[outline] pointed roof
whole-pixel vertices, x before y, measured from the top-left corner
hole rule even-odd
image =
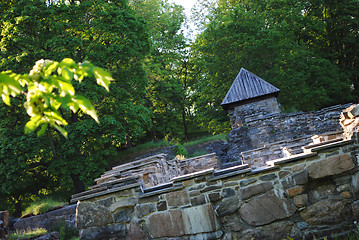
[[[231,87],[222,102],[221,107],[225,107],[230,104],[240,102],[251,99],[267,95],[277,95],[280,90],[259,77],[245,69],[241,68],[240,72],[235,79]]]

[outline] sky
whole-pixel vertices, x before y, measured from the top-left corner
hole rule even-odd
[[[187,16],[188,20],[190,16],[191,7],[192,8],[196,2],[196,0],[171,0],[175,3],[179,5],[181,5],[185,8],[185,12]],[[191,33],[187,30],[186,29],[184,30],[186,35],[188,36],[193,40],[198,32],[196,31],[193,23],[189,22],[189,27],[193,32]]]

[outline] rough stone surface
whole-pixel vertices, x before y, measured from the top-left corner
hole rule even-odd
[[[256,198],[252,199],[248,202],[243,204],[239,211],[241,218],[245,221],[252,226],[259,226],[267,224],[272,222],[276,220],[282,219],[293,215],[296,210],[296,208],[291,202],[286,199],[282,199],[276,195],[274,191],[271,191],[267,193]]]
[[[167,202],[165,201],[159,201],[157,204],[157,210],[159,211],[163,211],[167,210]]]
[[[303,193],[304,189],[304,187],[302,186],[298,186],[288,189],[287,190],[288,196],[291,197],[295,197],[295,196],[300,194]]]
[[[221,197],[220,193],[210,193],[209,192],[208,197],[211,202],[213,202],[217,201],[221,199]]]
[[[260,235],[262,239],[270,240],[287,239],[299,239],[303,236],[302,235],[300,231],[295,224],[292,223],[287,221],[282,221],[284,222],[279,222],[273,223],[263,227],[258,227],[257,230],[259,230],[259,234],[256,235]]]
[[[308,202],[308,195],[306,194],[301,194],[303,195],[298,195],[293,198],[294,202],[296,206],[297,207],[299,208],[307,206]]]
[[[135,221],[131,221],[131,222],[128,229],[126,236],[126,240],[145,240],[149,239],[141,228],[140,224]]]
[[[240,200],[238,199],[239,198],[235,196],[233,197],[232,197],[224,199],[216,206],[215,211],[218,217],[219,216],[224,216],[232,213],[236,211],[240,206]]]
[[[308,172],[305,170],[303,170],[287,177],[281,181],[282,185],[285,189],[293,187],[297,185],[303,185],[308,182]]]
[[[150,203],[144,203],[146,204],[137,205],[135,208],[136,214],[138,218],[142,218],[142,217],[147,215],[151,213],[156,211],[156,206],[154,204]]]
[[[123,207],[125,208],[120,208],[113,214],[113,218],[116,224],[117,223],[129,223],[133,216],[134,209],[131,207]]]
[[[250,186],[240,189],[240,195],[242,199],[247,199],[253,196],[264,193],[270,190],[271,189],[273,189],[273,184],[270,182],[264,182],[254,185]]]
[[[220,222],[224,229],[228,231],[232,231],[237,232],[241,231],[243,229],[243,225],[240,218],[237,214],[238,213],[232,213],[234,214],[227,215],[223,217],[220,218]]]
[[[125,239],[127,231],[126,230],[126,226],[124,225],[119,224],[115,224],[113,225],[108,225],[95,228],[89,228],[81,230],[80,233],[79,239],[82,240],[97,240],[101,239],[102,240]],[[113,237],[116,236],[115,238]]]
[[[188,208],[181,210],[171,210],[167,212],[156,213],[151,215],[149,218],[149,230],[153,238],[168,237],[180,237],[184,235],[203,233],[208,232],[212,232],[217,230],[216,220],[214,212],[211,205],[202,205],[204,206],[199,206]]]
[[[192,198],[191,201],[191,205],[193,206],[202,205],[206,203],[205,197],[204,195],[200,195],[200,196]]]
[[[114,222],[110,210],[102,205],[96,204],[98,203],[86,202],[79,202],[77,206],[76,215],[76,226],[78,229],[82,229],[92,227],[100,227]]]
[[[309,177],[314,178],[321,178],[338,174],[345,172],[354,168],[354,163],[350,155],[349,154],[345,154],[343,155],[335,156],[313,163],[309,166]]]
[[[309,206],[299,214],[308,224],[312,225],[327,224],[331,224],[340,223],[343,221],[347,220],[350,215],[350,210],[347,205],[342,201],[322,200]]]
[[[187,205],[190,203],[188,195],[186,191],[178,191],[174,192],[171,192],[166,195],[167,201],[168,206],[175,207],[184,206],[182,205]]]

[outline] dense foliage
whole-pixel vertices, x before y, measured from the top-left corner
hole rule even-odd
[[[204,24],[204,30],[198,37],[193,47],[194,63],[193,75],[195,79],[193,86],[195,101],[197,105],[198,116],[202,118],[202,123],[209,122],[218,127],[223,126],[224,115],[219,106],[222,100],[242,66],[281,89],[279,100],[285,110],[293,109],[306,111],[318,109],[330,105],[352,101],[358,97],[358,78],[359,10],[359,2],[354,0],[336,1],[324,1],[320,0],[304,1],[280,0],[259,0],[240,1],[218,0],[201,19]]]

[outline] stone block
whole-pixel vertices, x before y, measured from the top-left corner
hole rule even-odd
[[[272,240],[285,239],[302,239],[302,235],[300,231],[297,226],[293,223],[288,221],[285,221],[281,222],[277,222],[270,224],[266,226],[260,227],[257,228],[258,232],[257,235],[260,235],[260,239]]]
[[[191,202],[189,200],[188,193],[185,191],[174,191],[176,192],[171,192],[167,194],[166,195],[167,202],[168,206],[174,207],[178,207],[182,206],[187,205]]]
[[[259,177],[260,180],[264,181],[268,181],[276,179],[277,177],[275,173],[271,173],[271,174],[264,175]]]
[[[221,190],[223,191],[222,192],[221,194],[223,198],[226,198],[231,197],[235,195],[236,195],[236,191],[234,189],[230,188],[225,188]]]
[[[220,194],[221,193],[215,192],[214,193],[210,193],[209,192],[208,197],[211,202],[215,202],[221,199],[222,198]]]
[[[109,206],[110,211],[114,211],[119,208],[128,207],[134,207],[138,202],[138,198],[136,197],[123,197],[125,198],[121,198],[117,199],[114,203],[112,203],[110,207]]]
[[[135,221],[131,221],[131,222],[128,229],[126,236],[126,240],[147,240],[149,239],[144,232],[141,227],[139,223]]]
[[[345,191],[341,193],[343,197],[343,198],[348,199],[352,197],[351,193],[349,191]]]
[[[246,222],[252,226],[259,226],[267,224],[272,222],[276,220],[282,219],[293,215],[297,208],[288,200],[284,198],[283,199],[277,196],[273,190],[267,193],[256,198],[252,199],[246,203],[243,204],[239,211],[241,218]]]
[[[286,189],[289,188],[293,187],[297,185],[303,185],[308,182],[308,172],[307,170],[303,170],[287,177],[281,181],[282,186]]]
[[[258,180],[254,178],[251,179],[246,180],[242,180],[240,183],[241,188],[242,187],[244,187],[256,182]]]
[[[97,201],[97,203],[102,205],[106,207],[110,207],[112,203],[113,204],[115,202],[115,198],[116,197],[113,196],[103,199]]]
[[[243,188],[240,189],[240,193],[241,199],[245,200],[256,195],[264,193],[272,189],[273,189],[273,184],[270,182],[264,182],[262,183],[261,183]]]
[[[200,195],[200,196],[192,198],[190,201],[191,201],[191,205],[194,206],[206,204],[205,196],[204,195]]]
[[[240,218],[237,214],[238,213],[232,213],[234,214],[227,215],[219,219],[219,220],[221,224],[225,230],[230,231],[238,232],[242,230],[243,229],[243,225]]]
[[[90,202],[78,202],[77,206],[76,215],[76,228],[81,229],[93,227],[98,227],[110,224],[114,222],[112,215],[110,210],[102,205],[96,203]]]
[[[167,210],[167,202],[165,201],[159,201],[157,204],[157,211],[163,211]]]
[[[296,206],[297,207],[299,208],[307,206],[308,202],[308,195],[306,194],[300,194],[302,195],[298,195],[293,198],[294,202]]]
[[[113,217],[115,223],[129,223],[131,220],[132,219],[134,210],[133,207],[123,207],[125,208],[120,208],[114,212]]]
[[[309,166],[309,177],[317,179],[318,178],[323,178],[323,177],[335,175],[343,173],[352,169],[355,167],[353,160],[349,154],[342,154],[344,155],[335,156],[321,160],[321,161],[313,163]]]
[[[304,190],[304,187],[302,186],[298,186],[288,189],[287,190],[288,196],[292,198],[296,196],[297,195],[302,194]]]
[[[126,230],[126,226],[124,225],[119,224],[115,224],[113,225],[107,225],[105,226],[88,228],[80,230],[79,237],[79,239],[84,240],[89,240],[110,239],[115,239],[112,237],[116,236],[116,239],[124,239],[126,236],[127,231]]]
[[[222,201],[216,206],[215,211],[218,217],[219,216],[224,216],[235,212],[240,206],[240,201],[238,197],[237,196],[233,196],[233,197],[222,199]]]
[[[186,235],[192,235],[202,233],[213,232],[218,229],[214,212],[211,205],[203,205],[194,207],[186,208],[182,210],[170,210],[166,212],[162,212],[153,214],[148,218],[149,225],[149,229],[150,233],[153,238],[170,237],[180,237]]]
[[[340,223],[346,220],[351,217],[351,212],[348,206],[342,201],[334,201],[325,199],[317,202],[309,206],[304,210],[300,212],[300,216],[310,225],[335,224]]]
[[[136,213],[136,216],[139,218],[141,218],[151,213],[156,211],[156,206],[154,204],[150,203],[146,203],[144,204],[140,204],[136,205],[135,209]]]

